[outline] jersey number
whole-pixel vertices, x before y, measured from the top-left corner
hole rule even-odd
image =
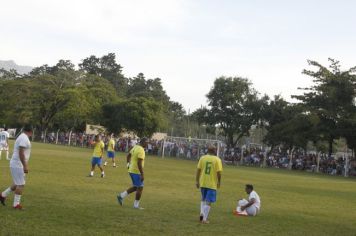
[[[212,162],[207,162],[205,168],[205,174],[209,175],[211,171]]]

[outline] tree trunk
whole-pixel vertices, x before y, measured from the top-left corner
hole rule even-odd
[[[333,138],[331,137],[328,142],[329,145],[328,150],[328,154],[330,158],[333,152]]]

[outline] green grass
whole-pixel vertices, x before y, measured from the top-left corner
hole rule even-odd
[[[98,170],[94,178],[87,178],[90,169],[91,150],[34,143],[31,159],[29,165],[30,169],[23,198],[24,211],[16,211],[11,208],[13,196],[9,197],[6,207],[0,206],[0,235],[224,235],[356,235],[356,186],[355,179],[350,179],[279,170],[248,168],[224,167],[222,186],[218,193],[218,201],[211,209],[209,225],[200,225],[198,221],[200,194],[194,185],[196,163],[191,161],[147,157],[145,169],[145,187],[141,204],[146,210],[140,211],[132,209],[134,195],[130,196],[125,200],[123,208],[116,203],[116,194],[130,186],[130,180],[124,165],[124,155],[120,154],[119,167],[115,169],[110,166],[106,168],[106,178],[101,179]],[[256,217],[236,217],[231,214],[238,198],[245,197],[244,188],[245,183],[253,183],[262,200],[262,213]],[[0,163],[0,189],[7,187],[11,182],[8,163],[3,157]]]

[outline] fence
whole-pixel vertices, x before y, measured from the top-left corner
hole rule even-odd
[[[203,155],[207,153],[207,149],[210,144],[214,144],[217,148],[217,154],[222,160],[224,164],[236,166],[252,166],[264,168],[273,168],[295,170],[319,173],[323,173],[331,175],[356,176],[356,159],[349,153],[341,153],[333,155],[330,157],[323,153],[305,153],[292,150],[288,151],[274,150],[270,150],[259,144],[255,144],[251,143],[247,146],[235,148],[229,148],[222,142],[218,140],[188,138],[182,137],[168,137],[163,140],[150,140],[146,151],[149,154],[163,157],[170,157],[197,161]],[[35,129],[35,134],[33,140],[47,143],[80,147],[91,148],[90,141],[94,139],[94,135],[87,135],[81,132],[63,132],[59,130],[53,132],[37,134]],[[126,152],[138,141],[128,138],[116,138],[116,151]],[[108,137],[103,138],[104,143],[108,143]]]

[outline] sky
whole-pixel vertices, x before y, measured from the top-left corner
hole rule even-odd
[[[45,64],[54,65],[59,59],[69,59],[76,65],[83,59],[91,55],[101,56],[111,52],[116,53],[118,62],[123,66],[124,76],[132,77],[141,72],[148,78],[161,78],[165,89],[172,100],[180,102],[186,110],[192,111],[207,104],[206,95],[213,85],[214,80],[221,76],[237,76],[247,78],[253,83],[253,87],[262,95],[266,94],[272,97],[279,94],[291,102],[290,95],[302,93],[297,88],[312,85],[311,79],[301,73],[303,69],[310,69],[306,60],[315,60],[327,66],[329,57],[340,60],[344,70],[356,65],[356,1],[350,0],[331,1],[327,0],[300,0],[296,1],[278,0],[214,0],[92,0],[11,0],[0,0],[0,60],[13,60],[19,65],[39,66]]]

